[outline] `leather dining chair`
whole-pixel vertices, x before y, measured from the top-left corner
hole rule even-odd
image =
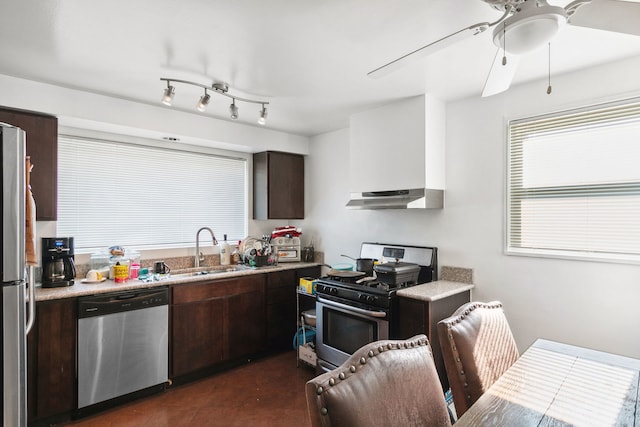
[[[445,366],[458,418],[519,358],[519,353],[503,309],[502,303],[498,301],[485,303],[481,302],[471,302],[460,307],[449,317],[439,322],[437,326]]]
[[[407,340],[384,340],[371,343],[360,348],[343,364],[335,370],[322,374],[306,383],[306,397],[312,426],[346,426],[350,427],[367,426],[451,426],[450,420],[442,388],[439,381],[429,343],[425,335],[418,335]]]

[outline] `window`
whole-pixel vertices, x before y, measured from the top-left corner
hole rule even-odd
[[[60,135],[58,150],[58,213],[57,234],[63,236],[73,236],[76,252],[85,253],[115,245],[143,249],[194,246],[197,229],[204,226],[211,227],[220,241],[226,233],[230,241],[242,239],[247,235],[247,161],[243,158],[234,158],[200,152],[185,151],[144,145]]]
[[[507,249],[507,253],[631,262],[640,262],[640,98],[629,101],[600,105],[594,107],[508,122]]]

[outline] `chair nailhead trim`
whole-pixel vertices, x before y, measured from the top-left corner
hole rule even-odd
[[[323,416],[325,416],[329,413],[328,412],[327,408],[322,407],[320,411]]]
[[[468,388],[468,385],[465,374],[457,348],[455,344],[453,335],[452,328],[475,310],[479,308],[490,309],[500,309],[504,306],[499,302],[489,303],[477,302],[475,303],[471,303],[463,312],[453,319],[448,319],[444,322],[447,328],[448,332],[447,336],[450,344],[457,367],[460,372],[461,379],[465,388]],[[469,404],[471,401],[471,395],[467,393],[466,397]]]
[[[396,349],[404,349],[414,348],[420,346],[424,346],[428,344],[428,340],[423,339],[419,339],[415,341],[398,343],[400,342],[389,343],[377,347],[378,353],[379,354],[385,351]],[[319,386],[315,392],[320,395],[329,389],[322,386]],[[338,373],[338,380],[345,380],[347,376],[347,371]],[[334,386],[339,382],[334,378],[330,378],[326,385],[330,386]],[[367,353],[368,358],[372,358],[377,355],[374,349],[370,349]],[[357,373],[357,366],[351,365],[347,370],[352,373]],[[360,365],[365,365],[367,362],[367,358],[363,355],[359,360]],[[322,408],[321,411],[322,415],[326,415],[328,412],[327,408]]]

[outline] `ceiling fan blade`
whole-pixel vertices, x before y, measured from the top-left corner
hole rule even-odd
[[[503,65],[503,53],[502,49],[498,49],[497,51],[483,90],[482,97],[486,97],[494,95],[504,91],[508,89],[514,77],[520,58],[518,55],[508,54],[506,64]]]
[[[568,23],[572,25],[635,35],[640,36],[640,3],[636,2],[615,0],[593,0],[586,2],[583,0],[579,0],[569,4],[566,8],[567,12],[570,13]],[[571,14],[573,5],[575,12]]]
[[[424,57],[471,36],[479,34],[485,31],[491,25],[485,22],[476,24],[458,31],[420,48],[409,53],[397,59],[375,69],[367,74],[370,78],[378,78],[389,74],[404,66],[409,62],[419,58]]]

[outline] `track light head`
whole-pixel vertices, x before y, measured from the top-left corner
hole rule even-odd
[[[196,107],[198,111],[203,112],[204,112],[206,108],[210,101],[210,97],[205,88],[205,92],[204,94],[200,99]]]
[[[238,108],[235,104],[235,98],[234,98],[232,103],[230,106],[230,116],[232,120],[236,120],[238,117]]]
[[[267,110],[264,104],[262,104],[262,107],[260,111],[260,115],[258,121],[259,124],[264,125],[266,124],[267,112]]]
[[[175,87],[171,85],[169,81],[167,81],[167,87],[164,91],[163,95],[162,100],[161,102],[165,105],[170,106],[175,94]]]

